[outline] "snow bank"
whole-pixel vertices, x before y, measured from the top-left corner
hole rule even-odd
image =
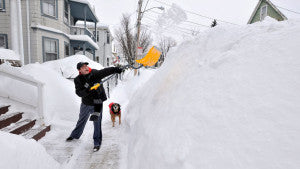
[[[20,60],[20,56],[13,51],[14,50],[6,49],[1,49],[0,47],[0,59],[11,60]]]
[[[66,78],[74,78],[78,75],[78,71],[76,67],[78,62],[88,62],[90,67],[93,69],[103,69],[104,67],[100,64],[94,61],[83,55],[72,55],[74,56],[70,56],[63,59],[51,61],[46,62],[41,65],[43,65],[54,70],[58,73],[62,75]]]
[[[55,169],[60,168],[60,165],[49,155],[47,153],[44,147],[36,142],[36,141],[31,139],[29,140],[17,135],[15,135],[0,131],[0,168],[5,169],[16,169],[20,168],[25,169],[36,169],[40,168],[47,169]]]
[[[235,169],[264,169],[277,168],[296,169],[300,167],[300,113],[300,57],[300,20],[293,21],[277,22],[271,21],[238,27],[226,27],[218,26],[200,34],[198,38],[181,44],[176,50],[170,53],[165,63],[151,79],[131,97],[130,103],[125,111],[126,139],[128,143],[127,151],[123,158],[127,161],[123,168],[137,169],[141,168],[146,169],[158,168],[171,169],[181,168],[192,169],[196,168]]]

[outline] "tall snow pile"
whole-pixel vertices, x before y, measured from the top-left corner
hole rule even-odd
[[[275,168],[296,169],[300,168],[300,46],[300,20],[280,22],[267,20],[266,22],[238,27],[224,27],[218,26],[203,33],[196,39],[184,43],[171,53],[162,67],[149,79],[147,83],[134,94],[126,110],[125,120],[127,124],[125,136],[128,144],[124,169],[150,169],[154,168],[175,169],[194,169],[198,168],[231,169],[266,169]]]
[[[25,169],[36,169],[40,168],[47,169],[53,169],[60,168],[60,165],[48,154],[47,153],[44,147],[36,142],[35,140],[31,139],[30,140],[26,139],[21,136],[16,135],[0,131],[0,167],[2,169],[16,168]]]
[[[74,55],[63,59],[51,61],[43,63],[43,65],[56,71],[66,78],[74,78],[78,75],[78,71],[76,67],[77,63],[80,62],[88,62],[89,64],[88,66],[94,69],[103,69],[104,67],[100,64],[91,60],[85,56],[83,55]]]
[[[44,118],[47,123],[56,124],[63,124],[59,122],[60,120],[65,121],[65,120],[75,122],[78,118],[79,108],[81,101],[79,97],[75,93],[75,88],[74,83],[65,77],[74,77],[78,75],[78,71],[76,68],[76,64],[81,61],[88,62],[90,67],[98,69],[104,68],[101,65],[89,59],[83,55],[75,55],[64,59],[53,61],[51,61],[41,64],[38,63],[26,65],[22,67],[18,68],[12,67],[4,64],[0,66],[0,71],[7,71],[11,73],[21,75],[27,79],[31,79],[36,80],[44,84],[43,96],[44,102]],[[38,101],[37,87],[3,76],[0,76],[1,80],[0,87],[0,96],[7,98],[14,98],[20,102],[27,104],[36,106]]]

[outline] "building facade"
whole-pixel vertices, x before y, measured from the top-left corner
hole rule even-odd
[[[74,54],[78,51],[82,51],[84,53],[90,53],[95,57],[95,50],[99,49],[99,48],[95,41],[95,36],[87,29],[86,24],[91,22],[96,26],[98,19],[95,14],[89,3],[85,1],[71,0],[0,0],[0,46],[14,51],[22,57],[21,62],[24,64],[39,62],[41,63],[52,60],[60,59]],[[83,21],[85,24],[81,27],[75,26],[77,21]]]
[[[112,35],[110,30],[108,26],[104,25],[97,24],[96,32],[93,25],[92,24],[88,24],[87,27],[90,32],[92,32],[95,37],[96,42],[99,48],[95,52],[95,58],[94,60],[98,63],[99,63],[105,67],[107,67],[111,65],[112,63],[113,54],[112,53]],[[94,57],[90,54],[90,53],[85,55],[91,59]],[[81,23],[77,24],[78,26],[82,27],[84,23],[80,22]],[[82,55],[82,51],[78,53]]]
[[[287,18],[273,3],[269,0],[259,0],[259,1],[254,10],[248,22],[248,24],[251,24],[260,21],[264,20],[265,17],[268,16],[273,18],[279,21],[287,20]]]

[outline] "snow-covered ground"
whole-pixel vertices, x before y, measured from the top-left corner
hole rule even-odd
[[[92,139],[93,128],[92,124],[88,123],[82,137],[74,142],[65,142],[65,138],[69,135],[75,125],[78,116],[80,100],[74,93],[74,84],[65,78],[77,73],[75,65],[79,58],[72,58],[68,61],[62,60],[41,64],[33,64],[18,68],[25,74],[45,83],[45,90],[47,101],[45,114],[47,122],[52,124],[52,130],[47,136],[37,143],[28,141],[16,136],[0,133],[0,139],[22,140],[22,144],[15,141],[16,146],[25,146],[34,147],[40,156],[31,156],[31,160],[36,159],[49,162],[52,168],[92,168],[151,169],[156,168],[171,169],[196,169],[200,168],[233,169],[268,169],[272,168],[289,169],[296,169],[300,168],[300,58],[300,20],[293,20],[278,22],[267,19],[262,23],[257,23],[240,27],[218,26],[200,34],[198,38],[185,42],[172,51],[161,68],[155,69],[142,70],[140,76],[133,76],[131,71],[127,71],[124,76],[124,80],[114,89],[109,100],[105,102],[103,116],[103,144],[99,152],[92,153],[93,144]],[[122,125],[112,128],[108,108],[109,102],[119,102],[122,107]],[[11,81],[7,79],[0,86],[0,95],[8,90],[17,89],[15,94],[27,96],[26,91],[21,84],[20,89],[10,85]],[[20,155],[15,156],[16,161],[22,161],[21,157],[27,153],[25,148],[21,148]],[[5,141],[5,146],[14,146]],[[6,160],[12,160],[12,155]],[[26,168],[36,168],[34,165]],[[1,97],[0,101],[7,101]],[[51,155],[47,155],[43,148]],[[4,168],[11,167],[4,164]],[[1,64],[0,69],[6,66]],[[15,107],[22,108],[21,104]]]

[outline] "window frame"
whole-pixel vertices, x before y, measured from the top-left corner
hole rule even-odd
[[[70,44],[66,42],[64,42],[64,56],[65,58],[70,56]],[[68,55],[66,55],[66,46],[68,46]]]
[[[2,35],[5,39],[4,40],[5,45],[5,49],[8,49],[8,38],[7,34],[0,34],[1,37]]]
[[[43,16],[55,19],[58,19],[58,0],[53,0],[55,3],[55,10],[54,8],[55,15],[53,16],[54,15],[50,15],[44,12],[43,9],[43,2],[46,0],[40,0],[41,13],[42,15]]]
[[[107,38],[106,40],[107,44],[110,44],[111,40],[110,42],[111,36],[110,38],[110,34],[107,30],[106,34]]]
[[[5,12],[6,11],[5,6],[5,0],[0,0],[1,1],[3,5],[2,4],[2,9],[0,6],[0,12]]]
[[[58,60],[59,56],[59,39],[52,38],[48,37],[44,37],[43,35],[42,39],[42,43],[43,57],[43,62],[52,61],[52,60],[47,60],[46,56],[45,41],[48,40],[55,41],[56,43],[57,50],[56,53],[57,56],[56,59],[53,60],[57,60]]]
[[[260,21],[264,20],[265,17],[268,16],[268,5],[265,5],[261,7],[260,10]],[[262,16],[263,18],[263,12],[262,14],[263,8],[266,8],[266,15],[263,19]]]
[[[64,0],[64,4],[63,13],[64,15],[63,20],[65,24],[69,25],[69,20],[70,12],[69,14],[70,9],[69,11],[70,8],[68,0]],[[66,13],[65,6],[66,4],[68,9],[66,10],[68,10],[67,13],[68,14],[67,19],[66,17]],[[65,18],[66,19],[68,20],[66,22]]]

